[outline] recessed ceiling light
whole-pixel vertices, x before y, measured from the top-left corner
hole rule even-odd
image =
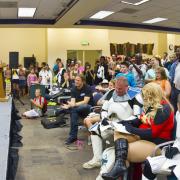
[[[33,17],[35,13],[36,9],[37,8],[18,8],[18,17]]]
[[[142,0],[136,3],[132,3],[127,1],[120,1],[123,3],[137,6],[149,1],[151,0]]]
[[[98,12],[89,18],[94,19],[102,19],[114,13],[115,12],[109,11],[100,11]]]
[[[154,18],[150,20],[145,21],[141,22],[143,23],[151,24],[163,21],[168,20],[167,18],[163,18],[157,17],[159,18]]]

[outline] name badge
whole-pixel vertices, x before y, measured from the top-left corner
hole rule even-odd
[[[81,93],[80,95],[81,97],[86,95],[84,94],[86,93]]]

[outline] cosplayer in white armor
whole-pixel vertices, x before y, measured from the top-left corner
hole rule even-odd
[[[168,147],[165,150],[164,154],[159,156],[153,157],[148,157],[145,163],[144,172],[143,172],[145,177],[149,179],[154,179],[156,178],[156,174],[165,174],[170,175],[168,174],[173,174],[178,178],[176,179],[180,179],[180,112],[178,111],[177,110],[176,117],[177,124],[176,133],[176,137],[175,141],[173,145]]]
[[[141,91],[137,88],[133,88],[129,87],[126,93],[122,96],[118,96],[116,92],[116,89],[113,93],[112,96],[109,101],[106,101],[103,105],[101,115],[101,122],[95,124],[91,127],[89,129],[92,135],[91,134],[92,147],[94,156],[93,156],[92,160],[91,160],[84,164],[83,165],[84,168],[89,169],[96,167],[100,167],[101,165],[103,147],[102,146],[102,140],[106,140],[111,136],[113,139],[113,133],[115,128],[118,132],[119,125],[120,124],[116,123],[122,120],[131,120],[141,113],[142,103]]]

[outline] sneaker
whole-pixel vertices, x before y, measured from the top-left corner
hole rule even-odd
[[[86,169],[91,169],[101,167],[101,162],[99,161],[95,161],[91,160],[83,164],[83,168]]]
[[[78,140],[76,139],[78,138],[73,138],[69,137],[65,142],[66,145],[69,145]]]

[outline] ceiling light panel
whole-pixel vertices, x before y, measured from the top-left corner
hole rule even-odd
[[[98,12],[89,18],[92,19],[102,19],[108,16],[109,16],[115,12],[109,11],[100,11]]]
[[[36,9],[37,8],[18,8],[18,17],[28,17],[32,18],[34,16]]]
[[[127,1],[121,1],[121,3],[132,5],[137,6],[147,2],[151,0],[142,0],[140,1],[139,1],[135,3]]]
[[[165,18],[164,18],[159,17],[155,18],[148,20],[142,22],[142,23],[151,24],[163,21],[167,20],[169,19]]]

